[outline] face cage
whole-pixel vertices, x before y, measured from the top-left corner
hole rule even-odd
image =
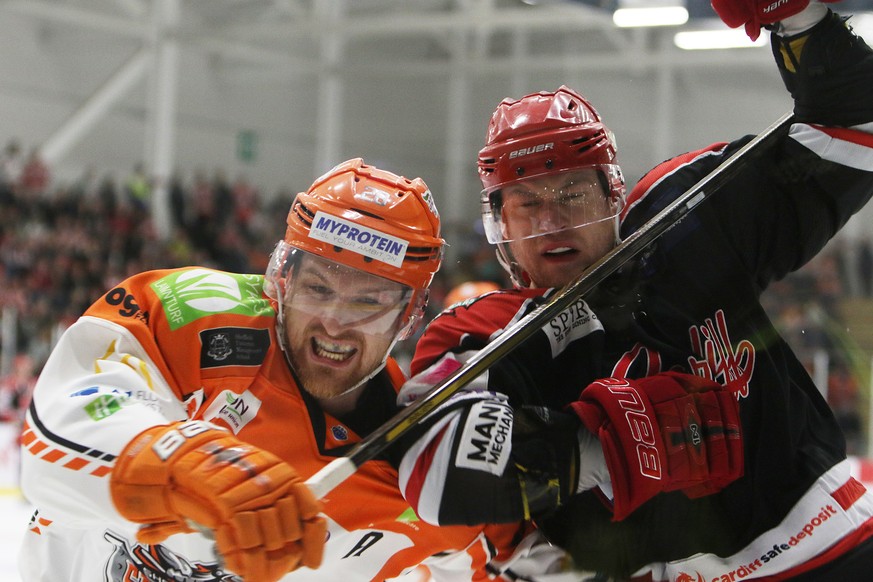
[[[284,351],[284,324],[286,296],[292,289],[286,283],[288,274],[292,267],[299,262],[302,256],[309,255],[321,260],[330,262],[330,260],[310,252],[299,249],[280,239],[271,256],[265,275],[264,291],[267,296],[277,303],[277,328],[280,343]],[[395,336],[395,342],[410,337],[423,319],[429,294],[429,289],[412,289],[412,294],[403,313],[399,317],[399,324]],[[395,282],[407,288],[403,283]],[[371,276],[379,276],[366,273]]]
[[[570,225],[559,230],[568,230],[617,218],[623,209],[625,201],[622,174],[619,166],[614,164],[600,164],[589,166],[582,166],[559,172],[538,174],[533,176],[526,176],[517,180],[504,183],[481,191],[480,201],[483,226],[488,242],[492,244],[507,242],[514,239],[506,239],[506,230],[502,215],[501,208],[502,201],[495,199],[502,189],[515,184],[544,177],[591,169],[596,169],[607,195],[612,208],[612,214],[592,220]],[[531,238],[560,231],[554,231],[540,232],[518,239]]]

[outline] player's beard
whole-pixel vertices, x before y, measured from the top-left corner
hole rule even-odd
[[[319,324],[313,322],[298,330],[291,322],[286,331],[286,337],[290,361],[303,390],[320,400],[336,398],[362,382],[366,378],[383,362],[391,339],[360,333],[353,330],[348,330],[336,336],[328,335]]]

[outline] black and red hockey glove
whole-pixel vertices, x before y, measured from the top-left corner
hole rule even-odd
[[[637,380],[609,378],[596,381],[584,389],[578,401],[569,405],[586,427],[600,440],[610,477],[613,495],[613,519],[621,520],[658,493],[679,490],[692,499],[717,492],[743,474],[743,446],[737,397],[732,389],[695,375],[666,372]]]
[[[753,41],[758,38],[762,26],[776,23],[801,12],[810,4],[810,0],[711,0],[711,4],[714,10],[718,15],[729,27],[734,28],[744,25],[746,33]],[[839,0],[818,0],[825,3],[835,2]]]

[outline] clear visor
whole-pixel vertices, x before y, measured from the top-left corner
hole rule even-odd
[[[413,292],[409,286],[338,263],[289,246],[291,250],[287,255],[287,273],[284,279],[284,290],[283,305],[289,318],[319,318],[325,327],[337,332],[349,328],[354,328],[362,333],[374,335],[391,335],[399,332]]]
[[[482,212],[484,229],[489,242],[493,244],[525,239],[569,230],[612,220],[623,210],[621,198],[610,196],[609,186],[614,166],[602,165],[550,175],[540,176],[514,182],[495,190],[482,192]]]

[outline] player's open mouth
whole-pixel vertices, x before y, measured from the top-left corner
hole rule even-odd
[[[552,257],[568,255],[576,252],[576,250],[570,247],[558,247],[551,249],[547,250],[542,254],[545,256]]]
[[[357,350],[352,346],[344,345],[333,342],[330,342],[316,338],[312,338],[311,342],[313,352],[317,357],[329,360],[335,362],[342,362],[347,360],[352,357]]]

